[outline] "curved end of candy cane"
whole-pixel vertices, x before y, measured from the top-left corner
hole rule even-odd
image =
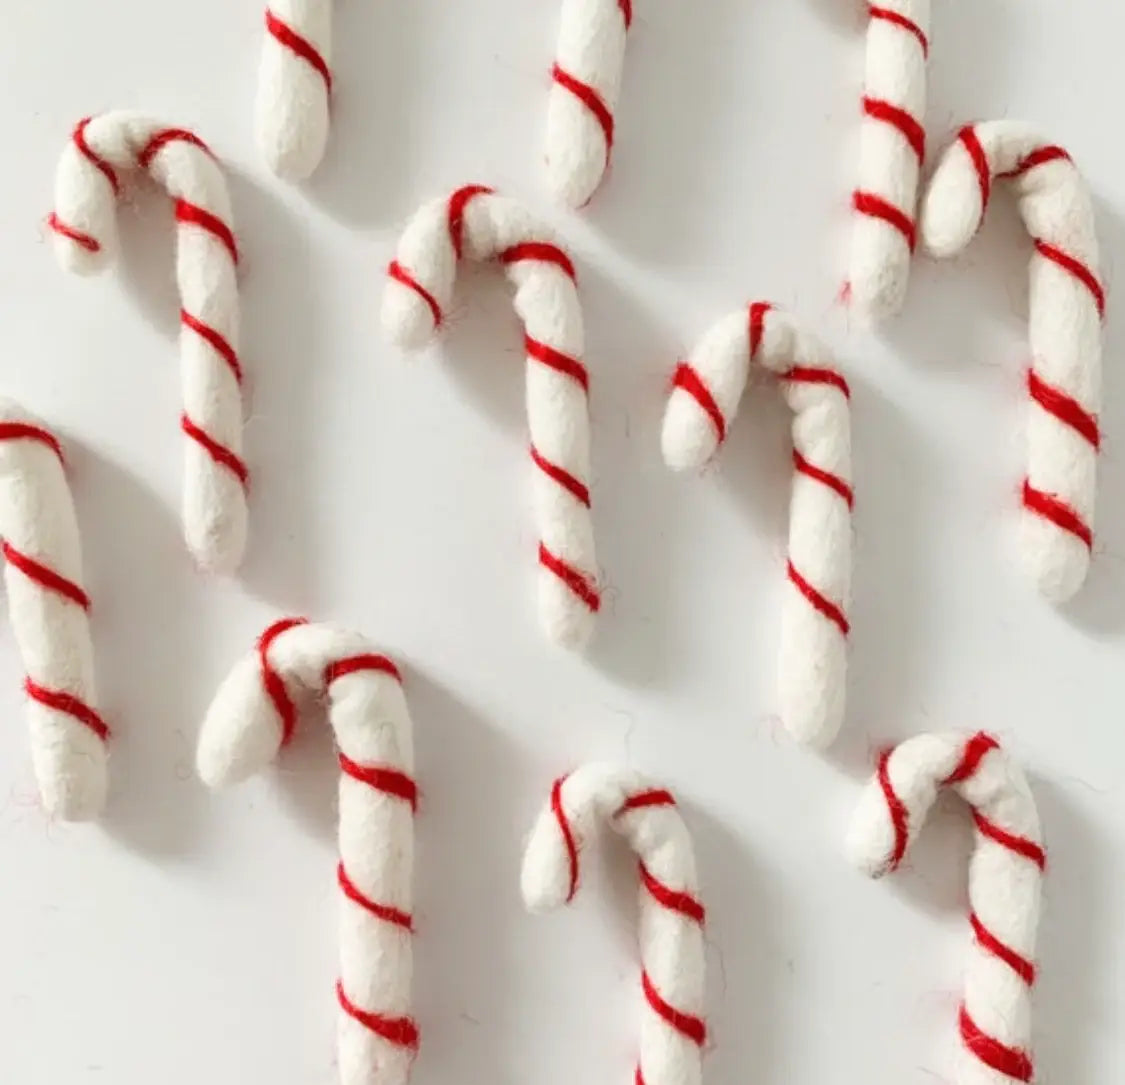
[[[275,709],[263,690],[258,657],[254,654],[240,661],[220,686],[206,714],[197,745],[196,766],[199,777],[209,787],[216,788],[240,782],[250,777],[275,757],[280,746],[281,736]]]
[[[52,713],[40,713],[34,705],[31,714],[32,734],[31,753],[43,807],[49,818],[72,822],[94,821],[104,809],[108,788],[107,754],[104,740],[92,731],[69,727],[65,736],[58,732],[57,719],[51,719]]]
[[[417,290],[396,278],[394,272],[397,265],[392,264],[384,289],[381,310],[381,326],[386,340],[401,349],[414,350],[425,346],[434,338],[438,325],[434,311]]]
[[[851,867],[871,878],[881,878],[895,869],[896,837],[894,824],[887,814],[887,803],[879,782],[876,778],[866,785],[854,810],[845,839],[845,853]]]
[[[571,859],[567,849],[567,839],[561,832],[551,805],[547,804],[540,814],[526,845],[521,870],[521,893],[526,909],[535,914],[547,913],[567,903],[572,895]]]
[[[248,532],[248,513],[245,493],[239,480],[232,473],[205,463],[204,470],[192,472],[185,480],[184,501],[184,535],[189,550],[201,571],[217,574],[231,574],[239,568],[245,552]]]
[[[551,96],[548,109],[547,135],[545,145],[545,170],[548,188],[560,202],[573,209],[581,209],[589,203],[602,181],[606,168],[606,144],[600,128],[591,121],[588,109],[570,93],[556,89]]]
[[[702,468],[717,452],[720,442],[713,423],[707,413],[695,398],[683,389],[677,387],[672,390],[666,407],[661,434],[661,446],[666,466],[675,471]]]
[[[268,49],[264,55],[260,74],[256,112],[256,132],[258,145],[268,166],[277,176],[290,181],[302,181],[309,178],[323,159],[329,132],[329,101],[322,77],[308,65],[275,49]]]
[[[1061,530],[1053,523],[1036,514],[1025,510],[1022,516],[1019,531],[1018,552],[1023,569],[1045,598],[1054,603],[1064,603],[1079,591],[1086,579],[1092,554],[1085,542],[1076,536]]]
[[[963,142],[958,140],[944,152],[924,194],[919,218],[921,239],[925,250],[936,258],[948,258],[960,252],[971,240],[980,226],[984,210],[980,180],[972,159]]]

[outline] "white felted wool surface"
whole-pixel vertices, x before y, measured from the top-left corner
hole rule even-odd
[[[411,1085],[629,1085],[641,1031],[636,862],[612,830],[586,845],[580,894],[550,917],[526,913],[519,886],[523,848],[556,776],[593,762],[621,765],[671,789],[690,833],[706,918],[704,1082],[785,1085],[956,1081],[958,1006],[972,945],[965,912],[972,825],[957,795],[938,800],[898,873],[873,882],[850,867],[842,837],[880,751],[919,733],[991,731],[1029,778],[1047,848],[1031,1036],[1040,1082],[1114,1082],[1125,1015],[1125,732],[1119,724],[1125,657],[1125,407],[1119,382],[1125,153],[1093,105],[1113,88],[1125,22],[1112,4],[933,3],[927,120],[932,166],[965,118],[1018,116],[1070,151],[1090,189],[1108,294],[1095,549],[1084,586],[1064,605],[1045,603],[1017,562],[1027,388],[1030,244],[1010,186],[997,184],[982,228],[961,257],[938,261],[918,249],[901,315],[870,336],[833,300],[847,273],[865,36],[862,3],[634,2],[611,173],[581,213],[563,210],[545,184],[542,150],[561,2],[335,0],[331,134],[322,163],[302,187],[272,176],[253,129],[264,4],[200,0],[176,19],[162,3],[85,4],[4,4],[0,62],[14,93],[0,99],[9,166],[0,176],[0,390],[47,421],[64,444],[89,594],[99,709],[112,729],[107,802],[97,823],[72,826],[44,816],[29,746],[22,666],[6,590],[0,605],[0,962],[0,1082],[45,1085],[338,1085],[338,767],[332,731],[312,701],[285,753],[240,784],[210,791],[194,768],[200,725],[221,682],[277,615],[297,613],[362,633],[399,663],[415,732],[414,971],[411,1012],[422,1034]],[[55,164],[76,119],[123,104],[197,132],[220,158],[237,230],[251,532],[236,576],[202,576],[183,552],[176,231],[170,198],[139,170],[116,208],[118,258],[96,277],[63,274],[46,228]],[[552,230],[576,265],[590,388],[590,490],[602,604],[585,653],[560,651],[538,627],[535,470],[529,451],[524,330],[502,268],[465,260],[455,280],[447,326],[415,355],[384,343],[380,320],[387,265],[416,210],[472,179],[490,184]],[[662,461],[661,431],[673,370],[720,316],[767,298],[822,344],[849,379],[855,504],[846,710],[835,742],[820,754],[793,741],[781,720],[778,679],[793,478],[792,413],[772,374],[753,371],[725,445],[709,465],[676,474]]]

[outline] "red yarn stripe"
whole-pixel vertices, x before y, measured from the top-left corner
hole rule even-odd
[[[899,232],[908,244],[909,250],[913,253],[916,246],[916,230],[914,220],[906,213],[876,194],[859,190],[853,191],[853,207],[857,212],[866,216],[882,220]]]
[[[517,244],[502,252],[498,256],[499,261],[505,264],[510,264],[525,260],[532,260],[554,264],[560,268],[572,281],[576,279],[576,272],[572,262],[565,252],[553,243],[529,241]]]
[[[921,45],[924,56],[928,57],[929,47],[928,37],[919,25],[901,13],[890,9],[869,4],[869,14],[872,19],[884,21],[900,28],[913,35]]]
[[[87,612],[90,608],[90,598],[80,585],[63,576],[53,569],[23,553],[4,540],[0,547],[4,557],[11,566],[19,570],[25,577],[45,590],[68,600]]]
[[[889,761],[893,751],[887,750],[882,753],[878,761],[877,778],[884,795],[894,834],[894,845],[888,868],[892,871],[899,866],[905,854],[909,838],[909,816],[907,808],[894,790],[890,780],[889,769]]]
[[[419,1045],[419,1032],[415,1021],[409,1017],[391,1017],[361,1009],[351,1002],[343,989],[342,982],[338,981],[336,987],[339,1004],[345,1014],[385,1041],[394,1045],[415,1050]]]
[[[31,424],[19,422],[0,422],[0,441],[17,440],[32,440],[40,442],[52,450],[62,462],[63,456],[61,446],[57,439],[46,429]]]
[[[764,332],[765,317],[773,308],[772,304],[767,302],[755,302],[749,306],[749,348],[751,360],[755,357],[759,350]]]
[[[401,684],[402,680],[400,672],[392,660],[384,655],[369,653],[336,660],[327,665],[324,674],[324,685],[329,686],[337,679],[360,672],[375,672],[387,674]]]
[[[619,816],[627,812],[638,809],[645,808],[676,805],[674,797],[667,789],[651,789],[646,791],[636,793],[627,797],[623,802],[621,807],[616,811],[615,816]]]
[[[1009,179],[1018,177],[1041,165],[1060,160],[1071,161],[1070,155],[1064,148],[1054,145],[1046,145],[1032,151],[1023,159],[1017,165],[1014,169],[1000,176]]]
[[[587,369],[582,362],[567,355],[544,343],[525,335],[525,351],[528,357],[573,379],[588,393],[589,389],[589,377]]]
[[[706,1039],[706,1026],[703,1019],[675,1008],[664,1000],[653,984],[647,972],[642,970],[642,984],[645,997],[653,1011],[675,1030],[698,1046],[702,1046]]]
[[[723,415],[710,391],[697,372],[689,363],[681,362],[677,366],[673,376],[673,388],[680,388],[693,397],[707,415],[716,431],[718,443],[723,443],[726,435],[726,424]]]
[[[1060,390],[1047,384],[1032,368],[1028,370],[1028,390],[1032,399],[1047,412],[1077,432],[1091,445],[1097,450],[1100,445],[1100,438],[1098,422],[1096,416],[1086,410],[1072,397]]]
[[[79,121],[71,135],[78,150],[91,164],[95,166],[109,182],[115,195],[120,195],[120,184],[114,169],[107,161],[96,154],[89,146],[85,138],[85,129],[93,118],[88,116]]]
[[[1033,986],[1035,979],[1035,965],[1003,943],[985,927],[974,911],[970,915],[970,922],[978,943],[986,950],[1009,966],[1029,986]]]
[[[342,861],[338,864],[337,875],[339,887],[347,898],[380,920],[413,933],[413,922],[410,914],[394,907],[377,903],[363,894],[349,877]]]
[[[804,383],[829,385],[839,390],[850,401],[850,388],[845,378],[837,372],[831,369],[814,367],[792,367],[781,376],[782,380]]]
[[[592,612],[597,613],[600,608],[600,596],[595,586],[579,571],[553,553],[541,541],[538,555],[539,563],[563,582],[575,596],[579,598]]]
[[[1030,860],[1041,870],[1046,869],[1046,855],[1042,846],[1030,839],[1011,833],[985,818],[978,810],[974,809],[973,814],[974,824],[981,835],[1004,847],[1012,852]]]
[[[101,248],[100,242],[91,235],[83,232],[67,224],[53,211],[47,216],[46,224],[54,232],[69,239],[90,252],[98,252]]]
[[[443,320],[442,311],[435,297],[413,277],[413,275],[396,260],[392,260],[388,266],[387,273],[389,277],[412,290],[426,303],[430,310],[435,327],[440,326]]]
[[[612,113],[599,94],[592,86],[578,79],[555,63],[552,68],[552,78],[556,83],[576,97],[590,112],[602,130],[606,145],[607,160],[612,150],[614,135],[614,119]]]
[[[36,683],[32,678],[26,677],[24,684],[24,689],[29,698],[50,709],[70,716],[93,731],[101,740],[106,741],[110,735],[108,726],[96,711],[77,697],[62,691],[49,689]]]
[[[199,137],[189,130],[177,128],[169,128],[156,133],[139,153],[137,157],[138,164],[143,168],[149,169],[153,160],[166,145],[175,142],[184,142],[203,150],[208,156],[213,157],[211,150]]]
[[[380,792],[407,802],[414,812],[417,808],[417,785],[411,777],[399,770],[377,766],[361,765],[341,753],[338,758],[339,767],[345,775]]]
[[[963,782],[974,775],[984,757],[993,750],[999,748],[998,742],[991,736],[982,732],[975,735],[966,743],[961,760],[951,774],[942,781],[943,785],[952,785]]]
[[[331,93],[332,83],[332,74],[326,62],[315,46],[278,18],[268,7],[265,14],[267,31],[284,47],[306,62],[320,74],[326,86],[327,91]]]
[[[176,199],[175,216],[178,224],[195,226],[208,232],[221,242],[227,250],[233,263],[238,264],[237,244],[234,234],[226,223],[207,210],[183,199]]]
[[[815,610],[838,627],[846,638],[850,632],[850,625],[842,609],[819,591],[798,572],[790,559],[788,563],[788,575],[789,579]]]
[[[793,454],[793,463],[796,471],[826,486],[834,491],[844,499],[850,509],[854,508],[854,493],[851,486],[841,478],[813,464],[802,456],[795,448]]]
[[[544,458],[533,444],[530,448],[531,458],[536,466],[549,478],[571,494],[586,508],[591,508],[591,501],[588,487],[576,477],[562,468]]]
[[[458,261],[462,256],[463,248],[463,235],[464,215],[467,205],[474,197],[493,193],[493,189],[482,185],[467,185],[454,192],[448,202],[448,232]]]
[[[1017,1081],[1030,1082],[1033,1072],[1033,1062],[1026,1052],[1006,1046],[999,1041],[983,1032],[970,1017],[966,1008],[962,1004],[959,1014],[959,1026],[962,1039],[965,1045],[973,1055],[988,1067]]]
[[[282,733],[280,745],[285,746],[292,738],[297,722],[297,709],[289,694],[281,675],[274,669],[268,658],[269,651],[274,641],[285,632],[296,627],[309,624],[306,618],[286,618],[271,624],[259,637],[257,648],[262,684],[280,720]]]
[[[216,330],[191,314],[185,309],[181,308],[180,317],[182,325],[194,332],[207,342],[224,360],[228,365],[238,384],[242,384],[243,378],[242,369],[235,350],[226,339]]]
[[[184,433],[203,447],[215,462],[228,468],[239,480],[244,487],[248,484],[249,473],[245,463],[232,451],[214,440],[184,413],[181,417],[181,427]]]
[[[639,871],[642,884],[653,899],[664,908],[680,914],[701,925],[705,922],[705,909],[702,903],[688,892],[675,890],[656,879],[641,860],[639,864]]]
[[[961,131],[958,138],[965,148],[969,156],[977,177],[981,200],[982,212],[988,205],[991,195],[991,169],[986,154],[973,126],[966,126]]]
[[[552,786],[550,801],[551,810],[559,827],[567,855],[569,880],[566,900],[569,904],[577,892],[579,872],[577,848],[573,833],[562,803],[562,787],[568,777],[564,776],[555,780]]]
[[[871,119],[890,125],[901,133],[915,154],[919,162],[923,163],[925,156],[925,130],[921,123],[910,113],[888,101],[865,96],[862,100],[864,114]]]
[[[1025,508],[1054,524],[1059,528],[1077,537],[1090,549],[1093,544],[1093,533],[1071,506],[1057,497],[1033,487],[1026,479],[1023,486],[1022,500]]]
[[[1080,260],[1042,239],[1036,238],[1034,243],[1037,251],[1041,256],[1057,265],[1081,282],[1089,291],[1093,297],[1100,317],[1104,319],[1106,302],[1104,290],[1095,274]]]
[[[633,16],[632,4],[632,0],[618,0],[618,5],[623,17],[624,23],[626,30],[630,28]]]

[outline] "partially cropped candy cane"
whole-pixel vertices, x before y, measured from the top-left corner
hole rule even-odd
[[[632,0],[563,0],[558,40],[547,117],[546,158],[549,182],[557,197],[573,208],[582,207],[592,198],[608,166],[614,142],[615,112],[620,89],[627,35],[632,19]]]
[[[73,503],[64,474],[60,442],[36,419],[13,401],[0,397],[0,533],[13,631],[25,666],[32,755],[43,806],[50,816],[76,821],[93,819],[102,809],[107,791],[107,727],[96,707],[92,645],[88,617],[90,600],[82,585],[80,540]]]
[[[705,964],[703,933],[705,911],[700,897],[691,840],[671,793],[631,770],[593,763],[555,782],[549,802],[540,815],[527,845],[522,869],[522,895],[530,910],[542,913],[573,901],[579,886],[582,849],[601,821],[624,837],[639,859],[640,896],[639,935],[644,1005],[636,1080],[637,1085],[699,1085],[702,1074],[702,1052],[707,1033],[703,1012]]]
[[[242,372],[237,352],[239,305],[236,277],[237,249],[226,182],[212,154],[196,135],[131,112],[114,112],[80,121],[61,157],[55,178],[55,208],[47,220],[55,235],[56,255],[64,268],[83,275],[99,271],[113,261],[117,244],[115,202],[121,191],[120,172],[139,167],[149,173],[174,200],[178,235],[176,271],[181,300],[181,350],[184,409],[180,423],[185,440],[183,523],[188,548],[203,569],[230,573],[240,564],[245,545],[247,469],[243,461]]]
[[[939,258],[953,255],[967,246],[980,224],[996,178],[1010,180],[1016,189],[1021,214],[1035,246],[1030,271],[1030,343],[1032,358],[1028,374],[1029,411],[1027,435],[1028,468],[1022,495],[1021,558],[1044,596],[1061,602],[1075,593],[1086,578],[1092,549],[1101,392],[1102,323],[1107,299],[1097,272],[1099,257],[1091,199],[1085,184],[1066,151],[1042,139],[1032,127],[1013,121],[996,121],[965,127],[940,162],[924,197],[921,236],[928,251]]]
[[[959,1016],[959,1029],[962,1042],[958,1085],[1005,1085],[1032,1080],[1030,993],[1035,977],[1034,957],[1045,856],[1035,804],[1023,772],[1011,762],[992,737],[982,733],[967,739],[957,734],[921,735],[882,755],[877,774],[862,794],[849,832],[848,849],[855,866],[875,878],[897,869],[942,787],[952,787],[972,808],[976,842],[969,869],[970,923],[974,936]]]
[[[329,131],[329,107],[332,79],[330,68],[332,21],[332,0],[272,0],[265,12],[265,30],[259,74],[256,120],[259,145],[270,168],[281,177],[300,181],[311,175],[323,157]]]
[[[443,199],[426,204],[407,225],[390,266],[382,307],[383,330],[390,341],[404,348],[418,348],[428,343],[443,324],[450,306],[459,259],[498,260],[516,289],[514,307],[524,323],[527,360],[527,406],[539,536],[539,602],[542,625],[550,638],[570,647],[579,647],[589,639],[600,603],[591,512],[588,392],[589,377],[583,359],[584,332],[573,263],[545,226],[520,205],[481,186],[468,186]]]
[[[824,346],[767,303],[756,302],[714,324],[687,361],[677,367],[663,425],[662,442],[665,461],[674,471],[700,467],[716,453],[735,417],[754,361],[777,375],[794,416],[792,428],[794,473],[790,507],[788,583],[783,609],[779,667],[779,694],[783,723],[798,741],[827,746],[839,730],[845,712],[848,621],[846,613],[850,600],[852,491],[849,387]]]
[[[338,1057],[341,1085],[400,1085],[407,1080],[419,1039],[417,1025],[409,1015],[412,972],[412,922],[413,820],[418,795],[413,775],[412,728],[398,670],[390,659],[374,650],[365,637],[330,626],[289,619],[274,624],[261,636],[256,650],[236,666],[219,690],[204,721],[197,752],[198,773],[212,788],[241,781],[267,764],[292,737],[299,718],[295,699],[301,691],[323,695],[339,749],[339,825],[340,953]]]
[[[848,285],[849,298],[863,317],[876,322],[899,311],[905,298],[911,258],[916,244],[916,207],[919,178],[925,152],[926,65],[929,47],[930,0],[887,0],[870,6],[857,186],[853,194],[855,218]]]

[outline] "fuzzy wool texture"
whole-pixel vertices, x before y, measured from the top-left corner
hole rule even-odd
[[[643,1000],[636,1080],[651,1085],[699,1085],[702,1075],[702,1052],[706,1034],[703,1011],[705,983],[704,917],[691,838],[671,794],[633,770],[606,764],[590,764],[557,781],[529,837],[523,861],[521,885],[524,902],[532,912],[547,912],[573,900],[579,886],[583,849],[600,827],[607,825],[624,838],[640,862],[639,937]]]
[[[255,114],[256,133],[260,149],[272,172],[293,182],[309,178],[324,156],[330,124],[332,0],[272,0],[267,10],[260,63]]]
[[[994,179],[1006,179],[1014,189],[1022,218],[1036,246],[1030,263],[1029,340],[1031,355],[1027,425],[1027,481],[1019,537],[1019,556],[1026,573],[1046,598],[1060,603],[1074,595],[1085,581],[1090,561],[1095,507],[1098,446],[1097,416],[1100,411],[1104,293],[1098,278],[1099,253],[1092,202],[1086,184],[1068,155],[1027,124],[1006,120],[970,125],[945,152],[929,184],[921,214],[922,241],[930,254],[943,259],[964,251],[981,224]]]
[[[172,128],[137,112],[119,111],[81,121],[60,157],[55,178],[55,204],[50,219],[57,259],[66,270],[84,275],[100,271],[115,260],[118,241],[115,207],[120,187],[119,173],[143,168],[175,201],[177,222],[176,278],[182,304],[180,346],[185,460],[182,516],[186,545],[201,569],[229,574],[239,566],[245,549],[247,528],[246,471],[242,458],[243,414],[240,367],[237,359],[239,304],[231,207],[226,182],[215,159],[198,138],[186,130]]]
[[[714,456],[736,416],[754,361],[776,375],[793,416],[792,433],[795,466],[790,504],[789,571],[782,612],[778,677],[779,710],[785,727],[798,741],[824,748],[836,737],[845,715],[848,623],[852,569],[852,478],[849,398],[846,385],[826,347],[797,326],[789,316],[764,303],[755,303],[716,322],[678,370],[665,412],[662,435],[663,459],[674,470],[699,469]]]
[[[961,1041],[956,1079],[958,1085],[1002,1085],[1031,1080],[1031,991],[1045,857],[1036,806],[1024,774],[990,736],[948,733],[921,735],[908,740],[883,756],[876,776],[863,790],[848,833],[847,852],[856,868],[874,878],[895,870],[920,830],[940,788],[951,787],[971,806],[976,827],[974,848],[969,867],[969,906],[974,938],[966,966],[960,1022]]]
[[[32,758],[42,804],[48,816],[74,822],[95,819],[104,807],[107,789],[106,735],[97,733],[102,721],[97,717],[92,642],[82,577],[81,547],[75,510],[56,442],[40,421],[14,401],[0,396],[0,531],[5,557],[4,577],[13,631],[27,676],[28,714]]]
[[[198,742],[197,771],[207,786],[218,787],[245,780],[277,756],[303,693],[323,697],[340,752],[341,773],[339,791],[340,972],[338,1034],[338,1064],[340,1085],[404,1085],[417,1049],[417,1030],[410,1016],[412,957],[413,801],[395,786],[413,780],[412,726],[401,683],[390,661],[376,652],[366,637],[333,626],[288,620],[268,629],[255,651],[240,661],[221,685],[207,713]]]
[[[538,598],[541,627],[552,641],[569,648],[582,648],[591,638],[600,601],[590,494],[590,432],[587,371],[583,362],[584,327],[572,263],[549,229],[519,203],[479,186],[469,186],[423,206],[405,227],[389,270],[382,302],[382,326],[388,342],[410,351],[432,342],[451,305],[459,258],[477,261],[498,261],[516,290],[513,305],[525,328],[527,414],[533,464],[533,495],[539,546]]]

